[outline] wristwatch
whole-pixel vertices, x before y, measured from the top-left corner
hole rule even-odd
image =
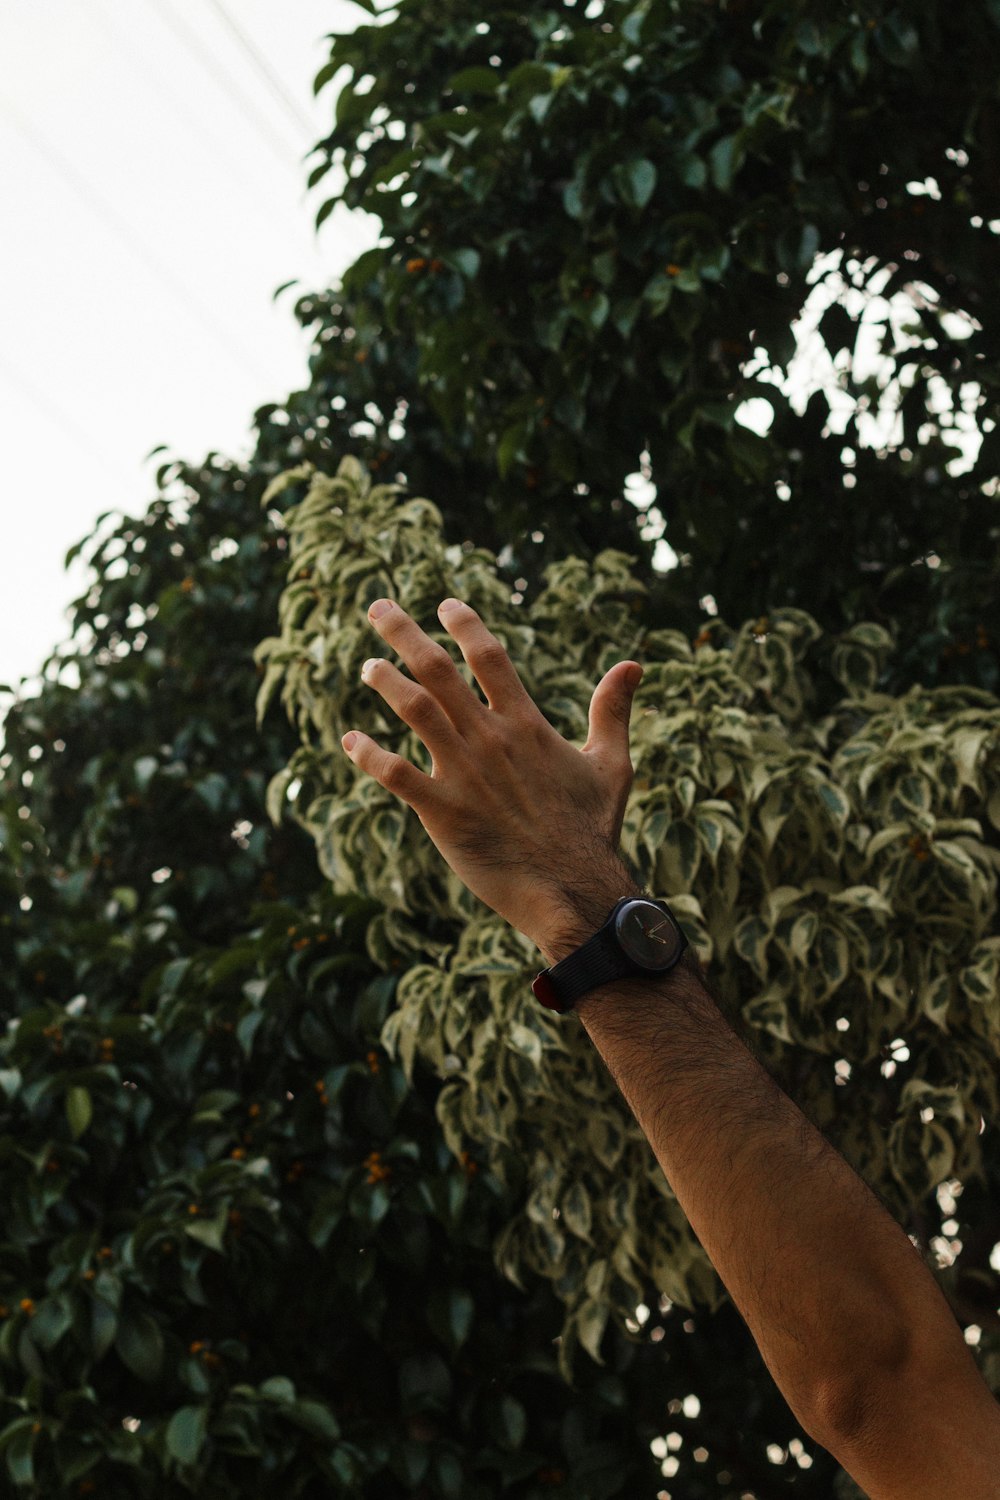
[[[667,973],[676,966],[689,943],[666,902],[644,898],[626,897],[617,903],[603,926],[574,952],[537,976],[532,984],[533,993],[546,1008],[562,1013],[572,1008],[584,994],[615,979],[638,974],[653,977]]]

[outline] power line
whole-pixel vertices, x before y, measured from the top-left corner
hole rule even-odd
[[[42,156],[72,187],[88,208],[107,223],[115,233],[188,310],[192,317],[213,334],[227,355],[244,373],[247,367],[253,369],[262,382],[270,383],[271,376],[255,368],[255,355],[234,342],[229,331],[216,321],[214,314],[156,257],[152,255],[133,232],[129,224],[100,193],[15,110],[8,101],[0,101],[0,114],[5,114]]]
[[[315,136],[316,129],[312,122],[300,111],[298,106],[285,89],[283,84],[266,59],[249,39],[238,24],[229,13],[221,0],[210,0],[211,4],[234,34],[268,84],[272,91],[306,137]]]
[[[198,35],[177,17],[166,0],[148,0],[151,5],[188,50],[195,56],[211,77],[214,84],[222,84],[238,106],[279,157],[285,167],[289,165],[289,147],[272,128],[266,118],[259,113],[230,75],[204,47]]]
[[[103,0],[90,0],[89,15],[96,18],[114,45],[123,52],[131,65],[135,57],[148,75],[171,103],[175,118],[182,119],[204,151],[206,136],[203,122],[197,119],[188,107],[186,96],[170,84],[163,72],[152,64],[148,58],[133,52],[134,40],[116,19],[103,10]],[[261,197],[260,179],[254,180],[245,170],[237,158],[220,147],[217,140],[215,146],[223,163],[227,179],[239,181],[248,192],[248,201],[260,219],[273,224],[272,216]]]
[[[30,379],[10,365],[0,352],[0,371],[6,376],[8,383],[50,423],[55,423],[79,447],[90,454],[103,468],[114,470],[124,481],[125,471],[121,466],[121,456],[114,458],[98,449],[85,429],[79,426],[73,417],[53,400],[50,393],[41,391]],[[134,481],[141,480],[138,465]]]

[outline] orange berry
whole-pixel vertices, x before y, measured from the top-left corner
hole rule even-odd
[[[261,1107],[259,1103],[252,1103],[247,1110],[251,1118],[257,1118],[261,1112]]]
[[[676,264],[670,263],[665,268],[667,274],[672,277],[676,277],[677,275],[681,274],[682,268]]]
[[[370,1050],[366,1055],[366,1059],[371,1072],[377,1075],[380,1070],[380,1066],[378,1056],[374,1050]]]
[[[245,1149],[242,1147],[236,1147],[230,1152],[230,1156],[232,1159],[241,1160],[245,1158],[247,1154]]]
[[[187,1211],[191,1215],[198,1215],[200,1211],[198,1204],[190,1204]]]
[[[203,1341],[194,1341],[189,1346],[189,1354],[195,1354],[203,1349],[204,1345]]]
[[[25,1298],[20,1301],[19,1308],[29,1316],[33,1316],[35,1311],[35,1304],[33,1300],[29,1298]]]
[[[92,1269],[88,1269],[83,1274],[83,1279],[89,1282],[95,1279],[97,1273]]]
[[[108,1260],[114,1256],[111,1247],[105,1246],[100,1249],[98,1253],[99,1259]]]
[[[182,592],[189,593],[192,591],[195,585],[192,577],[186,577],[182,582],[180,586]]]
[[[414,274],[422,270],[427,266],[427,262],[425,258],[414,258],[407,261],[406,268],[408,274]]]

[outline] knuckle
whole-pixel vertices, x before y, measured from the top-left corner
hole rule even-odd
[[[409,784],[408,766],[400,757],[394,757],[385,765],[381,779],[381,783],[385,789],[399,796],[404,796]]]
[[[407,697],[404,707],[403,717],[412,727],[425,728],[437,719],[438,711],[431,697],[425,692],[419,690],[410,693]]]
[[[500,642],[493,637],[489,637],[482,642],[477,644],[470,652],[470,661],[477,670],[494,671],[509,662],[508,654]]]
[[[455,672],[455,664],[450,654],[444,646],[433,644],[424,652],[419,664],[420,678],[434,684],[441,684]]]

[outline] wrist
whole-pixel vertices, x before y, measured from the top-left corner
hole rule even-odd
[[[649,897],[624,866],[600,871],[586,886],[580,884],[564,892],[560,904],[549,914],[543,927],[534,939],[549,968],[566,958],[596,934],[605,923],[613,907],[625,897]]]

